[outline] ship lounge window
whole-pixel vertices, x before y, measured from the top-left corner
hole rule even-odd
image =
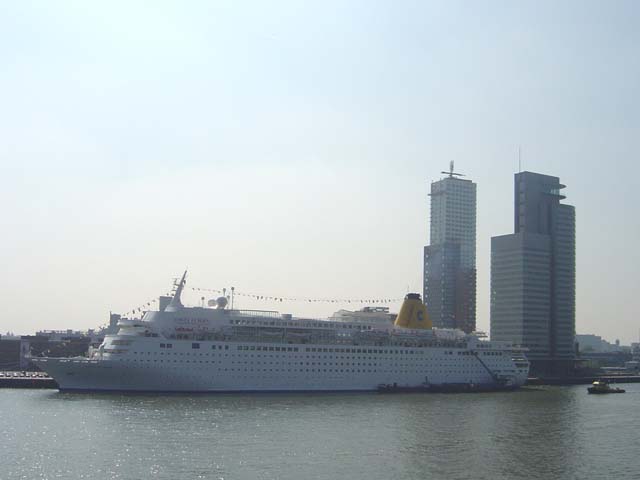
[[[298,347],[294,347],[294,352],[298,352]]]
[[[255,350],[255,346],[251,346],[250,349],[251,350]]]
[[[166,344],[166,348],[172,348],[172,344],[171,343],[167,343],[169,344]]]
[[[161,343],[160,346],[160,348],[164,348],[167,346],[163,343]]]
[[[200,344],[198,343],[192,343],[192,349],[198,349],[200,348]]]
[[[225,350],[228,350],[229,346],[227,345],[225,345]]]
[[[237,350],[242,350],[242,346],[237,346]]]

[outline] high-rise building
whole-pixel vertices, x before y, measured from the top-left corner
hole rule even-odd
[[[423,296],[434,326],[442,328],[458,328],[468,333],[474,331],[476,326],[476,184],[469,180],[458,178],[462,175],[453,172],[453,161],[446,177],[431,184],[431,199],[430,244],[424,248],[424,267]]]
[[[511,341],[527,348],[532,372],[538,374],[566,374],[571,370],[574,358],[575,312],[575,211],[573,206],[560,203],[566,197],[559,193],[565,186],[560,183],[559,178],[530,172],[522,172],[515,175],[515,211],[514,234],[493,237],[491,243],[491,339]]]

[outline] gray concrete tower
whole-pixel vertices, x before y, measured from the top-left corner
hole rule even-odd
[[[515,175],[515,199],[514,234],[493,237],[491,244],[491,338],[495,340],[507,340],[527,347],[533,373],[545,375],[565,375],[571,370],[574,356],[575,312],[575,211],[573,206],[559,203],[565,198],[559,191],[566,186],[559,183],[559,178],[530,172],[523,172]]]

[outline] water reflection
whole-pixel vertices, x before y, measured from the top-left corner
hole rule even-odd
[[[615,474],[622,478],[640,469],[635,450],[639,414],[640,384],[627,387],[628,394],[595,399],[587,397],[585,388],[540,387],[511,393],[434,395],[424,394],[388,395],[367,394],[261,395],[170,395],[62,394],[50,391],[0,391],[0,412],[12,412],[2,415],[0,453],[7,467],[1,478],[150,478],[233,478],[286,479],[313,478],[386,479],[443,478],[452,479],[579,478]]]

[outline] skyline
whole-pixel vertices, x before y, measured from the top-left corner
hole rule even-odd
[[[627,344],[638,339],[636,277],[640,262],[634,254],[640,231],[636,185],[640,101],[637,90],[640,62],[636,54],[638,6],[627,1],[605,10],[595,2],[474,5],[408,2],[397,7],[367,2],[263,5],[191,3],[184,8],[161,2],[152,12],[135,3],[103,7],[67,1],[52,5],[25,2],[0,5],[0,51],[5,59],[0,80],[1,117],[0,173],[5,181],[0,193],[0,210],[5,234],[0,241],[4,270],[0,285],[5,305],[0,332],[30,333],[42,329],[88,328],[106,323],[109,311],[122,313],[166,292],[173,278],[189,268],[188,287],[223,288],[273,296],[399,298],[408,290],[422,291],[422,247],[429,244],[429,186],[453,159],[458,170],[477,184],[477,328],[489,332],[489,279],[490,237],[513,231],[513,175],[518,169],[518,147],[522,148],[522,169],[562,178],[568,203],[576,207],[577,268],[576,333],[591,333]],[[291,303],[273,306],[297,315],[330,316],[330,306]]]

